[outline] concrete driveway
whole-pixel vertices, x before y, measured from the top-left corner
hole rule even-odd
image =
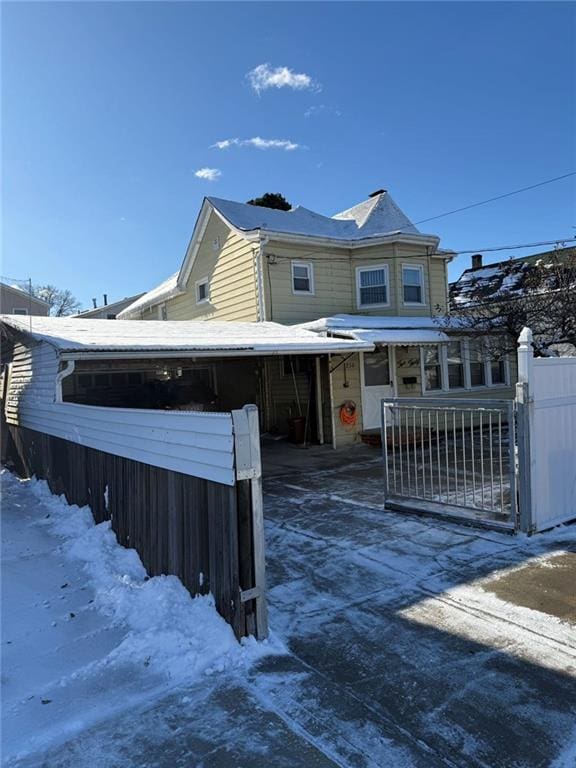
[[[50,751],[6,764],[13,768],[367,768],[572,768],[576,763],[576,525],[529,539],[381,510],[381,469],[377,452],[362,447],[343,453],[317,449],[303,450],[280,446],[266,457],[265,505],[270,616],[277,651],[249,668],[207,677],[198,683],[80,731],[72,739]],[[279,640],[288,652],[278,655]]]
[[[332,456],[318,449],[283,449],[267,455],[269,479],[266,484],[267,552],[271,624],[289,646],[292,656],[264,661],[254,681],[258,689],[338,764],[370,766],[422,766],[559,767],[576,765],[576,525],[528,539],[434,520],[381,511],[377,490],[381,472],[379,455],[363,447]]]

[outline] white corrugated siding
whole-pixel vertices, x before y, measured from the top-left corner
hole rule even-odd
[[[533,360],[533,379],[530,383],[530,392],[533,397],[533,421],[530,439],[532,455],[532,500],[534,517],[538,531],[576,518],[576,358],[543,358]]]
[[[47,343],[30,348],[19,346],[15,349],[6,408],[6,418],[8,423],[53,436],[136,461],[229,485],[235,485],[233,426],[231,414],[112,408],[55,402],[58,359],[56,351]]]
[[[56,394],[56,378],[58,370],[58,353],[52,346],[44,343],[40,343],[30,347],[26,347],[20,344],[16,344],[13,351],[9,387],[6,404],[6,418],[8,423],[20,425],[20,412],[23,405],[29,412],[39,405],[54,404]]]

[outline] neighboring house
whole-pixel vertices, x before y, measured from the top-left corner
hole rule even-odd
[[[10,285],[0,282],[0,314],[30,315],[48,316],[50,307],[48,303],[43,300],[32,295],[28,292],[14,285]]]
[[[506,327],[507,322],[530,326],[533,330],[536,348],[539,340],[546,352],[574,356],[574,344],[572,340],[576,334],[576,279],[576,249],[572,246],[484,265],[482,254],[475,254],[472,258],[472,264],[449,288],[450,307],[453,316],[473,317]],[[557,297],[557,307],[563,307],[561,312],[550,309],[550,297]],[[514,337],[522,328],[515,328],[513,332]]]
[[[214,198],[205,198],[180,270],[119,314],[120,319],[268,321],[291,325],[303,324],[323,335],[369,339],[375,351],[324,360],[317,370],[301,363],[274,361],[262,371],[259,403],[263,429],[284,432],[287,418],[305,412],[321,400],[323,405],[323,433],[337,443],[354,441],[362,431],[378,428],[380,422],[379,403],[382,396],[461,395],[472,391],[477,396],[501,396],[516,377],[506,360],[495,366],[484,356],[481,344],[460,334],[448,336],[432,317],[448,310],[447,266],[454,253],[440,249],[438,236],[419,232],[386,191],[380,189],[365,201],[330,218],[301,207],[285,212]]]
[[[73,317],[77,318],[92,319],[116,319],[117,315],[140,298],[144,294],[140,293],[117,301],[112,303],[108,303],[106,294],[104,297],[104,302],[102,306],[95,306],[90,310],[86,310],[75,315]],[[94,304],[96,304],[96,299],[93,299]]]

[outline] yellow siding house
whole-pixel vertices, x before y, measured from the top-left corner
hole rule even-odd
[[[263,360],[255,374],[263,430],[285,433],[289,419],[302,414],[313,427],[312,439],[319,442],[331,441],[335,446],[359,440],[363,432],[380,428],[380,402],[383,397],[447,396],[508,397],[516,376],[508,360],[491,360],[475,335],[438,322],[448,311],[447,266],[454,252],[441,249],[438,236],[420,233],[385,190],[379,190],[358,205],[329,217],[299,206],[286,212],[211,197],[205,198],[180,270],[123,311],[119,319],[261,321],[303,326],[320,334],[371,342],[374,351],[297,361],[280,357]]]

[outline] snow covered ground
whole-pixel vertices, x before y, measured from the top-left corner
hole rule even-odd
[[[2,661],[3,757],[4,761],[46,749],[136,705],[156,700],[171,690],[228,670],[243,670],[273,648],[249,639],[241,646],[224,620],[216,613],[211,597],[192,598],[177,578],[169,576],[148,578],[136,552],[119,546],[107,522],[96,526],[88,509],[72,507],[50,493],[45,482],[19,480],[6,471],[2,471]]]

